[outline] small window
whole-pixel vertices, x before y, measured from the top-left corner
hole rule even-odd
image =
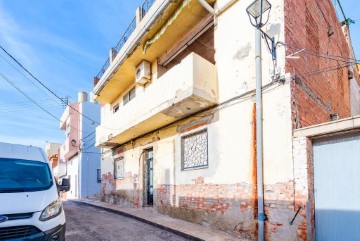
[[[97,169],[97,182],[100,183],[101,183],[101,169]]]
[[[136,95],[135,88],[134,86],[129,92],[129,101],[133,99],[133,97],[134,99]]]
[[[121,157],[117,159],[116,159],[114,163],[115,166],[114,171],[114,175],[115,179],[123,179],[124,177],[125,168],[123,167],[125,166],[124,159],[125,158]]]
[[[125,105],[134,98],[135,98],[136,94],[135,87],[132,88],[132,89],[123,96],[123,105]]]
[[[66,128],[65,133],[68,138],[70,135],[70,131],[71,131],[70,127],[70,123],[69,122],[66,124]]]
[[[206,129],[187,135],[183,136],[181,140],[182,165],[182,170],[194,168],[201,168],[208,167],[208,138],[207,129]]]
[[[113,113],[116,113],[119,109],[119,104],[116,104],[113,108]]]

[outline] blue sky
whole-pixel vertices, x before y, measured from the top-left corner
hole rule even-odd
[[[79,0],[39,0],[35,1],[23,0],[0,0],[0,44],[13,55],[40,80],[43,82],[59,96],[63,97],[70,96],[70,101],[76,101],[78,91],[83,90],[88,92],[92,90],[93,84],[93,78],[98,72],[108,56],[110,47],[114,46],[134,16],[136,9],[144,0],[103,0],[99,1]],[[63,131],[59,130],[59,121],[45,113],[29,101],[4,80],[0,77],[0,142],[7,142],[34,145],[44,147],[47,141],[62,143],[65,137]],[[0,74],[4,75],[40,104],[54,115],[60,118],[63,108],[60,102],[45,90],[37,87],[28,79],[11,67],[8,62],[17,67],[4,53],[0,51]],[[360,58],[360,5],[357,0],[343,0],[342,3],[347,16],[357,21],[351,28],[352,40],[358,58]]]
[[[70,96],[70,101],[75,101],[79,90],[91,91],[93,86],[93,78],[98,72],[108,56],[110,47],[114,46],[123,32],[135,14],[135,10],[144,1],[140,0],[125,1],[113,0],[90,1],[86,0],[40,0],[36,1],[20,0],[9,1],[0,0],[0,44],[13,55],[40,80],[43,82],[59,96],[63,97]],[[23,96],[4,80],[0,77],[0,142],[6,142],[28,144],[44,147],[47,141],[60,143],[64,141],[64,133],[59,128],[59,121],[45,113]],[[56,116],[60,118],[64,108],[59,101],[44,90],[42,91],[7,63],[8,59],[4,53],[0,51],[0,73],[4,75],[18,86],[32,98]],[[19,67],[10,61],[14,66]]]

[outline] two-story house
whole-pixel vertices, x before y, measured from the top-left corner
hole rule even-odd
[[[72,199],[83,198],[95,195],[100,193],[100,149],[95,147],[95,129],[99,122],[100,108],[97,103],[87,101],[87,94],[84,92],[79,92],[78,97],[78,102],[69,103],[62,115],[60,123],[60,129],[65,131],[65,140],[60,149],[60,163],[66,163],[63,176],[69,177],[71,186],[70,191],[66,193],[66,197]]]
[[[137,10],[134,18],[116,46],[110,50],[110,57],[94,80],[94,93],[101,104],[101,125],[96,128],[96,146],[103,148],[101,165],[102,185],[101,200],[129,207],[146,207],[174,217],[201,224],[238,232],[245,237],[256,238],[258,234],[258,205],[256,145],[255,72],[255,29],[250,23],[246,9],[253,1],[216,0],[147,0]],[[312,176],[304,175],[308,166],[294,164],[293,131],[299,128],[349,116],[354,108],[350,102],[349,67],[355,64],[350,58],[349,49],[331,0],[271,0],[272,9],[268,11],[268,22],[262,29],[266,34],[275,40],[276,58],[269,52],[267,39],[262,39],[263,153],[263,179],[265,214],[265,240],[311,240],[316,229],[314,222],[313,188],[303,183],[311,182]]]

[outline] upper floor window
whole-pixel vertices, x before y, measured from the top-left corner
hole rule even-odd
[[[206,167],[208,166],[208,136],[207,129],[205,129],[200,131],[186,135],[181,138],[181,144],[182,166],[182,170],[186,170],[186,169]]]
[[[123,96],[123,105],[125,105],[134,98],[135,98],[136,94],[135,90],[135,86]]]
[[[68,137],[70,136],[70,124],[67,120],[65,135]]]
[[[119,109],[119,104],[116,104],[113,108],[113,113],[116,113]]]
[[[114,164],[114,175],[115,179],[122,179],[124,178],[125,170],[125,161],[123,157],[122,157],[115,159]]]

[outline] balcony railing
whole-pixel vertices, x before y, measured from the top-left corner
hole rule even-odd
[[[99,81],[103,75],[110,65],[110,58],[108,58],[103,66],[99,72],[96,77]]]
[[[116,52],[116,54],[118,53],[126,42],[127,40],[133,32],[135,30],[136,26],[136,17],[134,17],[130,24],[118,42],[114,48]]]
[[[141,7],[141,19],[144,18],[144,17],[151,7],[155,1],[156,0],[145,0]]]
[[[113,57],[115,58],[117,53],[119,52],[136,28],[137,25],[136,20],[136,16],[135,16],[117,43],[114,48],[115,50],[115,54]],[[145,0],[141,7],[140,16],[141,14],[140,19],[143,19],[155,1],[156,0]],[[109,67],[110,65],[110,58],[108,58],[95,78],[99,80],[101,79],[101,78]]]

